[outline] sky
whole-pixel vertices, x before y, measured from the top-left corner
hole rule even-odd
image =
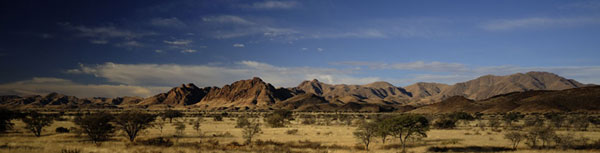
[[[483,75],[506,75],[531,71],[546,71],[585,83],[600,84],[600,1],[511,0],[501,1],[478,0],[436,1],[408,0],[404,1],[306,0],[277,1],[271,0],[250,1],[242,0],[176,0],[172,1],[152,0],[117,1],[113,0],[62,0],[58,1],[30,0],[0,1],[0,70],[0,95],[21,95],[44,94],[54,92],[83,97],[150,96],[185,83],[193,83],[200,87],[226,85],[235,81],[259,77],[277,87],[293,87],[305,80],[317,79],[325,83],[340,84],[365,84],[377,81],[386,81],[398,86],[405,86],[418,82],[436,82],[450,84],[471,80]]]

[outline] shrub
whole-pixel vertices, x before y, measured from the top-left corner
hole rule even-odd
[[[456,127],[456,122],[458,121],[450,118],[444,118],[437,120],[434,124],[433,123],[434,127],[442,129],[452,129]]]
[[[241,116],[237,118],[236,124],[235,128],[242,128],[250,124],[250,123],[247,117],[243,116]]]
[[[253,138],[262,131],[260,127],[260,124],[255,121],[254,122],[250,122],[250,124],[249,124],[243,128],[242,132],[242,136],[245,140],[246,142],[244,143],[248,144],[251,144]]]
[[[70,130],[64,127],[57,127],[55,130],[56,133],[69,133],[70,131]]]
[[[221,115],[217,115],[213,117],[213,120],[216,121],[223,121],[223,116]]]
[[[544,121],[541,117],[537,115],[532,115],[534,116],[529,116],[525,118],[524,126],[527,127],[531,127],[535,126],[539,127],[544,125]]]
[[[291,130],[288,130],[287,129],[286,134],[290,135],[294,135],[298,133],[299,130],[297,129],[289,129]]]
[[[268,116],[264,119],[265,121],[270,127],[275,128],[280,127],[284,127],[285,125],[285,118],[283,116],[274,113]]]
[[[12,129],[14,125],[11,121],[13,119],[17,117],[17,112],[15,112],[6,108],[0,107],[0,133],[3,133],[7,131],[8,130]]]
[[[505,128],[508,129],[512,127],[512,123],[514,122],[518,122],[520,119],[524,117],[524,115],[522,115],[518,112],[510,112],[510,113],[503,115],[503,119],[505,123]]]
[[[184,114],[180,111],[176,110],[172,110],[171,109],[167,110],[160,115],[164,118],[168,118],[169,119],[169,123],[172,123],[172,120],[175,118],[183,117]]]
[[[94,143],[95,143],[106,140],[114,133],[114,126],[109,122],[113,121],[114,117],[110,114],[105,112],[99,112],[101,113],[92,114],[84,116],[77,117],[74,121],[76,125],[78,125],[83,133],[87,134]]]
[[[174,143],[169,139],[161,137],[157,137],[155,138],[148,139],[146,140],[138,141],[138,143],[140,143],[144,145],[154,146],[167,147],[173,146]]]
[[[81,153],[81,150],[79,149],[61,149],[61,153]]]

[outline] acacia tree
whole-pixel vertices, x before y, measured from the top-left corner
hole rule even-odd
[[[84,133],[95,143],[106,140],[115,132],[115,128],[114,127],[111,123],[114,119],[113,115],[105,112],[101,112],[99,113],[91,114],[83,116],[79,116],[75,118],[74,123],[79,126],[83,133]]]
[[[31,131],[36,137],[40,137],[44,127],[50,126],[53,123],[54,119],[52,116],[38,113],[38,112],[33,111],[26,114],[27,115],[22,118],[22,120],[26,125],[26,129]]]
[[[375,135],[380,138],[381,138],[383,144],[385,144],[386,140],[386,139],[390,134],[390,132],[391,124],[386,124],[389,123],[384,121],[386,120],[381,120],[376,122],[377,128],[375,132]]]
[[[521,142],[524,137],[521,133],[517,132],[510,132],[506,134],[505,133],[504,138],[510,140],[512,143],[512,148],[515,149],[517,148],[519,143]]]
[[[133,142],[140,132],[152,126],[151,122],[155,121],[156,117],[155,115],[147,113],[141,111],[137,111],[133,110],[135,111],[127,111],[123,112],[116,116],[115,121],[116,124],[118,128],[126,133],[130,141]]]
[[[368,123],[364,121],[363,121],[356,130],[357,131],[353,132],[354,136],[362,143],[365,145],[365,150],[369,151],[368,150],[368,148],[371,141],[377,134],[378,129],[378,125],[375,123]]]
[[[393,137],[399,138],[402,145],[402,152],[406,152],[405,147],[406,149],[406,143],[408,139],[414,136],[420,136],[427,137],[426,133],[429,129],[429,120],[425,117],[420,115],[408,114],[405,114],[397,116],[385,120],[386,124],[391,124],[390,132]]]

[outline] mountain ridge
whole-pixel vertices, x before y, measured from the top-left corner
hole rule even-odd
[[[0,96],[0,106],[27,108],[40,108],[44,107],[55,108],[100,108],[104,107],[113,108],[124,108],[135,107],[153,109],[176,108],[188,108],[208,110],[265,110],[285,108],[300,111],[390,111],[397,110],[408,111],[416,107],[427,106],[443,102],[455,97],[460,96],[473,101],[480,101],[521,92],[549,90],[562,90],[589,86],[570,79],[564,78],[552,73],[531,71],[526,73],[517,73],[503,76],[485,75],[472,80],[457,83],[452,85],[428,82],[420,82],[404,87],[395,86],[388,82],[378,81],[363,85],[327,84],[316,79],[303,81],[297,87],[283,88],[277,88],[257,77],[251,79],[237,81],[222,87],[206,87],[200,88],[191,83],[183,84],[168,91],[144,98],[137,97],[95,98],[80,98],[54,93],[43,96],[31,96],[27,97],[11,96]]]

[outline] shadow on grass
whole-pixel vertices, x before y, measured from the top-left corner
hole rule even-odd
[[[500,147],[482,146],[476,146],[456,147],[439,147],[435,146],[437,147],[432,147],[428,148],[427,152],[494,152],[509,151],[513,151],[513,149],[504,147]]]
[[[462,141],[465,141],[462,139],[434,139],[430,140],[412,141],[406,143],[406,148],[410,148],[426,146],[437,145],[441,145],[458,144]],[[381,149],[387,149],[385,150],[394,149],[400,149],[402,148],[402,144],[398,143],[389,143],[381,147]]]

